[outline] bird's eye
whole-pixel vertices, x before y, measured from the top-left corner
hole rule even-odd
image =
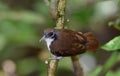
[[[49,33],[48,34],[49,37],[53,35],[53,32],[51,32]]]

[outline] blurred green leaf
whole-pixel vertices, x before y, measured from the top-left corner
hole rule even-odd
[[[114,21],[110,21],[108,24],[109,26],[113,26],[115,24]]]
[[[100,72],[102,70],[102,66],[98,66],[87,76],[97,76]]]
[[[102,49],[109,51],[115,51],[120,50],[120,36],[118,36],[114,38],[106,44],[102,46]]]
[[[105,76],[108,72],[118,60],[119,54],[118,52],[113,52],[112,54],[104,65],[102,69],[98,75],[96,76]]]
[[[63,69],[65,69],[70,70],[71,68],[70,69],[71,63],[70,58],[67,58],[67,57],[63,59],[59,62],[59,66]],[[67,61],[67,62],[66,63],[66,61]]]
[[[34,9],[38,12],[45,16],[49,16],[47,15],[49,14],[47,5],[45,5],[45,3],[40,1],[38,2],[34,5],[35,8]],[[42,7],[41,8],[41,6],[42,6]]]
[[[84,24],[84,25],[88,23],[90,18],[91,18],[91,16],[93,13],[93,8],[92,7],[89,7],[85,8],[84,9],[82,8],[76,12],[74,14],[73,19],[79,21],[79,22]]]
[[[115,63],[116,61],[117,63],[117,58],[119,55],[119,53],[117,52],[113,52],[107,61],[103,68],[104,71],[109,70]]]
[[[107,24],[110,26],[112,26],[119,30],[120,30],[120,18],[119,18],[115,21],[111,21]]]
[[[4,11],[0,11],[0,20],[1,20],[5,21],[3,20],[10,21],[16,21],[29,23],[33,23],[37,22],[42,23],[44,22],[44,17],[42,17],[42,15],[34,12],[28,11],[10,11],[6,12]]]
[[[120,69],[116,71],[117,72],[109,71],[106,76],[120,76]]]
[[[20,61],[17,62],[18,69],[18,73],[24,75],[31,73],[35,71],[39,71],[40,67],[39,64],[39,60],[34,58],[30,58],[28,59],[24,59]],[[41,68],[42,68],[42,67],[41,66]]]
[[[29,42],[36,39],[35,29],[32,25],[31,23],[22,22],[16,21],[6,21],[4,22],[0,21],[1,26],[0,27],[0,31],[6,38],[9,42],[16,43],[24,43]]]
[[[119,30],[120,30],[120,18],[118,18],[115,23],[114,27]]]
[[[2,2],[0,2],[0,9],[1,11],[5,11],[9,10],[8,6],[6,5]]]
[[[0,51],[3,50],[4,46],[5,48],[6,42],[6,38],[2,35],[0,33]]]

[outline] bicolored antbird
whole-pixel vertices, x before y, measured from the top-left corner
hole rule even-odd
[[[44,30],[44,34],[42,38],[39,40],[42,41],[42,40],[46,41],[48,49],[55,57],[50,59],[59,59],[66,56],[72,56],[84,53],[86,50],[89,50],[94,52],[98,47],[99,43],[98,45],[98,42],[91,32],[90,32],[83,34],[83,33],[70,30],[64,29],[55,29],[49,28]]]

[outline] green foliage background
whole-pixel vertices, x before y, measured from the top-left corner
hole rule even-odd
[[[46,71],[47,65],[44,64],[44,61],[50,56],[44,44],[45,43],[39,43],[39,40],[41,37],[44,29],[50,27],[55,27],[55,22],[51,19],[51,15],[49,13],[48,8],[45,3],[44,0],[0,0],[0,65],[1,63],[0,72],[0,76],[5,76],[6,70],[4,70],[5,65],[3,65],[5,61],[9,60],[13,62],[16,66],[16,72],[18,76],[44,76],[46,75]],[[115,6],[117,7],[117,11],[115,13],[108,15],[98,11],[103,11],[98,7],[99,3],[106,2],[111,0],[67,0],[66,17],[66,19],[70,19],[68,23],[66,23],[67,28],[78,31],[86,32],[90,31],[94,32],[95,36],[99,40],[100,44],[100,48],[98,50],[95,54],[88,53],[96,58],[97,66],[90,72],[89,72],[88,76],[102,76],[106,73],[106,76],[120,76],[120,65],[116,65],[116,63],[120,63],[120,52],[119,54],[120,46],[120,30],[119,32],[120,26],[120,9],[119,11],[120,5],[120,1],[118,0],[115,1]],[[72,66],[71,62],[69,58],[65,58],[61,60],[59,64],[57,76],[64,76],[68,75],[69,76],[73,76],[72,70]],[[115,67],[113,66],[117,66],[118,68],[117,70],[111,69]],[[8,65],[9,63],[5,64]],[[109,7],[111,6],[106,6]],[[101,48],[102,45],[102,50]]]

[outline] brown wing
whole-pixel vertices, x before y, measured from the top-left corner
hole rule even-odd
[[[74,51],[76,50],[76,54],[80,54],[85,52],[87,47],[86,46],[87,41],[86,37],[81,33],[77,32],[74,34],[76,38],[76,41],[72,44],[74,48],[75,47],[76,48],[72,51]]]
[[[84,51],[85,53],[86,45],[85,47],[86,42],[86,38],[81,34],[77,32],[69,30],[58,30],[59,33],[57,39],[52,43],[50,47],[51,49],[51,51],[54,55],[59,56],[71,56],[83,53]]]

